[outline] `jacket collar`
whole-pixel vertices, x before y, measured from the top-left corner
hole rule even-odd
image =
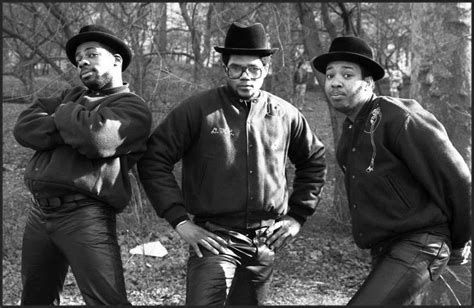
[[[255,98],[248,99],[244,99],[237,95],[232,89],[229,85],[225,85],[224,88],[226,93],[230,99],[233,103],[237,103],[243,106],[248,107],[249,107],[251,103],[258,103],[258,101],[262,99],[263,95],[261,90],[259,91],[259,95]]]
[[[372,96],[368,102],[364,104],[364,105],[358,113],[355,119],[354,123],[357,123],[364,122],[370,112],[371,111],[375,101],[376,97],[375,93],[374,95],[373,93]],[[350,121],[349,117],[348,120]]]

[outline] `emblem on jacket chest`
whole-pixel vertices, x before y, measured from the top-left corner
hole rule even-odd
[[[372,153],[370,163],[368,167],[366,168],[366,172],[369,173],[373,172],[375,168],[375,161],[377,150],[375,141],[374,136],[375,132],[379,125],[382,119],[382,114],[381,110],[379,106],[376,107],[376,108],[371,111],[365,124],[364,131],[366,133],[370,134],[370,138],[372,150]]]
[[[377,107],[371,111],[368,117],[364,127],[364,132],[370,134],[374,132],[378,127],[382,119],[382,113],[380,107]]]
[[[233,129],[227,128],[223,128],[213,127],[210,133],[212,134],[210,135],[224,135],[235,136],[235,133]]]

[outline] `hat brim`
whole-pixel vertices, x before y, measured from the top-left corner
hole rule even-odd
[[[73,37],[67,42],[66,47],[66,53],[68,58],[75,67],[77,64],[75,57],[76,50],[79,45],[85,42],[95,41],[103,44],[111,48],[122,56],[123,61],[122,68],[122,72],[126,69],[130,63],[132,56],[131,52],[127,45],[123,41],[116,37],[103,32],[94,32],[93,31],[89,32],[81,33]]]
[[[264,49],[256,49],[236,48],[228,48],[216,46],[213,48],[218,52],[224,54],[248,55],[266,56],[270,55],[274,53],[278,50],[278,48]]]
[[[316,57],[312,60],[313,66],[320,72],[324,74],[326,73],[326,68],[329,63],[335,61],[344,61],[353,62],[361,65],[370,72],[375,82],[376,81],[384,77],[385,71],[381,65],[375,61],[367,57],[363,56],[359,54],[348,52],[331,52]]]

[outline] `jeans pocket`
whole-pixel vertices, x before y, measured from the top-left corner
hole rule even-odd
[[[433,281],[437,280],[442,273],[446,266],[449,260],[450,254],[450,249],[447,244],[443,242],[437,253],[436,257],[430,262],[428,266],[428,270],[430,275],[430,280]]]

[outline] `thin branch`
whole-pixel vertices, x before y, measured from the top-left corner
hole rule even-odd
[[[46,63],[50,64],[55,71],[59,74],[63,73],[62,69],[54,62],[50,60],[49,56],[48,56],[42,52],[39,48],[31,43],[28,39],[17,33],[12,32],[12,31],[7,28],[3,27],[2,30],[6,33],[10,35],[12,37],[17,39],[21,41],[26,45],[35,53],[41,57]]]

